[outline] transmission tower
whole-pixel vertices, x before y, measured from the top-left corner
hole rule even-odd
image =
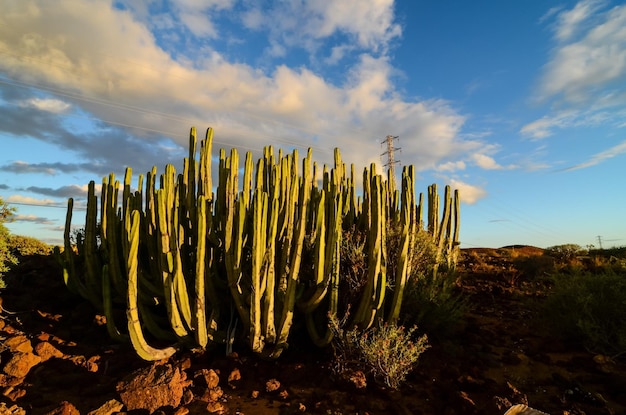
[[[400,160],[395,160],[395,156],[394,154],[396,150],[402,150],[398,147],[394,147],[394,140],[400,138],[397,136],[387,135],[385,139],[381,142],[381,146],[386,144],[386,151],[381,154],[381,157],[387,155],[387,161],[384,165],[388,170],[388,175],[390,182],[390,188],[396,190],[395,177],[395,164],[400,163]]]

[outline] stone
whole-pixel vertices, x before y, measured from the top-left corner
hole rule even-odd
[[[122,401],[128,410],[142,409],[147,410],[151,413],[164,406],[179,407],[181,402],[185,388],[191,384],[191,381],[187,380],[185,372],[181,371],[178,367],[174,367],[170,364],[159,364],[155,363],[149,367],[135,371],[124,380],[120,381],[116,387]]]
[[[277,379],[271,379],[266,382],[266,391],[269,392],[273,392],[278,390],[279,389],[281,384],[280,383]]]
[[[219,384],[219,377],[217,373],[212,369],[204,369],[203,368],[202,373],[209,389],[213,389],[217,387]]]
[[[10,349],[11,351],[16,352],[33,353],[33,348],[30,341],[26,336],[22,335],[18,335],[5,340],[4,346]]]
[[[524,404],[518,404],[512,406],[506,411],[504,415],[548,415],[547,413],[531,408]]]
[[[58,407],[46,413],[45,415],[80,415],[80,413],[76,407],[72,404],[66,401],[62,401]]]
[[[238,368],[234,368],[230,373],[228,377],[228,382],[229,384],[234,381],[237,381],[241,380],[241,374],[239,369]]]
[[[33,353],[23,352],[16,352],[7,363],[3,369],[4,373],[10,376],[20,378],[24,378],[29,373],[30,369],[41,362],[41,358]]]
[[[209,402],[207,406],[207,411],[210,413],[215,413],[219,414],[224,413],[225,409],[224,405],[220,402]]]
[[[51,358],[61,358],[65,355],[62,352],[50,343],[45,341],[39,343],[35,346],[34,351],[41,359],[43,363]]]
[[[88,412],[88,415],[112,415],[121,412],[124,406],[124,404],[114,399],[108,401],[97,409],[92,411]]]
[[[7,407],[5,403],[4,402],[0,402],[0,415],[26,415],[26,411],[22,408],[16,405],[12,405],[11,407]]]

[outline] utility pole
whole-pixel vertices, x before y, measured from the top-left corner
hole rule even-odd
[[[598,238],[599,248],[602,250],[603,249],[602,244],[602,236],[598,235],[597,238]]]
[[[398,147],[394,147],[394,140],[400,138],[397,136],[387,135],[385,140],[381,141],[381,145],[386,144],[387,150],[381,154],[381,157],[387,155],[387,161],[384,166],[388,168],[388,175],[390,182],[390,189],[396,190],[395,175],[395,164],[400,163],[400,160],[395,160],[394,152],[402,149]]]

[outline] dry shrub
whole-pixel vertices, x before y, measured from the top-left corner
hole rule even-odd
[[[357,370],[362,370],[376,381],[397,390],[417,364],[420,356],[428,347],[428,339],[426,335],[415,337],[416,326],[409,329],[394,324],[378,322],[379,324],[363,332],[356,328],[345,330],[335,316],[331,316],[330,322],[334,335],[333,345],[334,355],[334,370],[337,376]]]

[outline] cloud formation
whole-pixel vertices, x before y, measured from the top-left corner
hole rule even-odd
[[[555,36],[559,42],[554,51],[551,59],[546,66],[539,90],[539,99],[545,99],[556,97],[569,104],[585,104],[596,97],[599,90],[606,88],[614,90],[618,87],[618,83],[626,80],[626,5],[617,6],[607,11],[600,12],[600,8],[605,2],[587,0],[579,2],[572,10],[561,11],[558,15]],[[592,17],[596,17],[589,26],[581,24]]]
[[[626,139],[620,143],[606,150],[601,152],[594,155],[587,161],[567,168],[560,170],[563,171],[569,171],[581,169],[591,167],[601,163],[604,161],[626,153]]]
[[[53,200],[49,199],[39,199],[31,197],[20,195],[12,195],[7,197],[5,201],[9,203],[20,204],[25,204],[41,206],[53,205],[57,203]]]
[[[626,125],[626,92],[623,87],[626,80],[626,5],[620,5],[607,9],[608,2],[600,0],[582,0],[570,9],[551,9],[541,22],[553,19],[554,45],[550,58],[544,68],[535,95],[537,102],[550,105],[551,110],[540,118],[531,121],[522,126],[520,130],[521,135],[533,139],[544,139],[563,131],[597,127],[618,128],[622,125]],[[572,170],[598,164],[616,154],[612,149],[591,157],[589,161],[564,170]]]
[[[449,182],[451,188],[459,190],[459,193],[461,202],[468,204],[475,204],[479,200],[487,196],[487,191],[483,188],[465,182],[457,179],[451,179]]]
[[[26,222],[33,223],[41,225],[51,225],[56,223],[58,221],[47,218],[34,215],[24,215],[16,214],[12,219],[13,222]]]

